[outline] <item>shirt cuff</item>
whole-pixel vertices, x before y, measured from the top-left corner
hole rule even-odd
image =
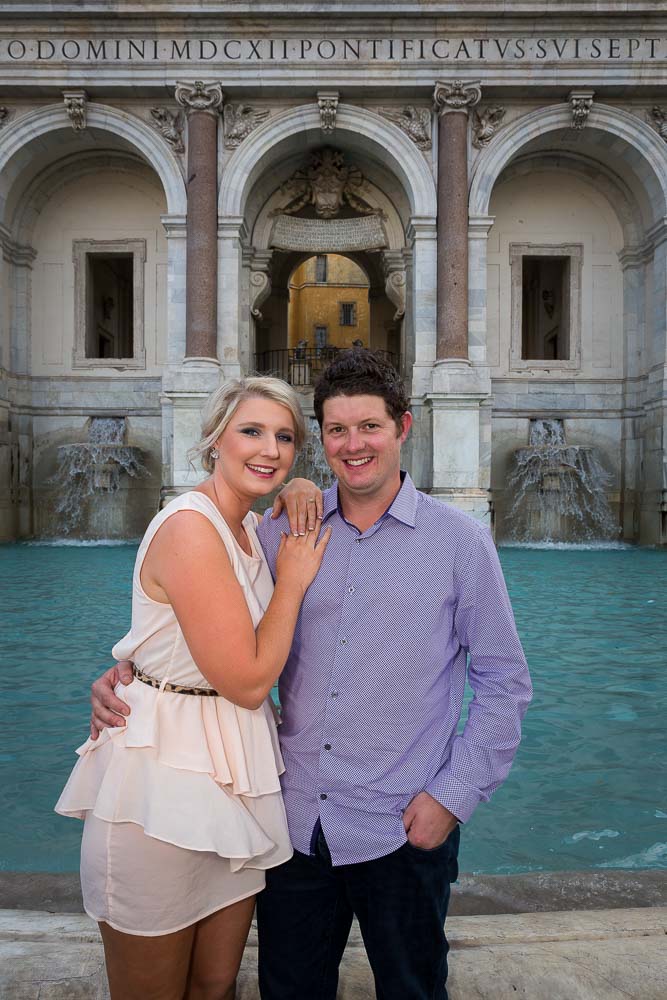
[[[452,813],[462,823],[467,822],[482,798],[478,790],[462,784],[453,776],[440,773],[425,790],[432,797]]]

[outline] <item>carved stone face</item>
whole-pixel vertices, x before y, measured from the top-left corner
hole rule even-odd
[[[337,215],[343,203],[343,194],[346,180],[345,173],[337,170],[333,167],[324,166],[311,181],[312,199],[317,215],[324,218],[330,218]]]

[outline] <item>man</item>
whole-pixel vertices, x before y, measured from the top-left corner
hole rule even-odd
[[[461,512],[419,493],[400,467],[400,450],[412,423],[404,388],[394,369],[365,349],[340,353],[316,385],[314,402],[326,458],[338,482],[323,495],[323,522],[333,529],[321,570],[305,596],[289,659],[280,678],[281,746],[286,765],[283,792],[295,854],[289,862],[267,872],[267,887],[258,899],[259,973],[262,1000],[335,1000],[339,967],[354,915],[358,918],[380,1000],[446,999],[447,947],[444,928],[451,883],[456,879],[459,827],[506,777],[520,738],[520,722],[531,696],[530,682],[493,541],[484,527]],[[286,518],[264,517],[259,537],[272,569]],[[463,733],[457,734],[469,655],[468,677],[474,693]]]

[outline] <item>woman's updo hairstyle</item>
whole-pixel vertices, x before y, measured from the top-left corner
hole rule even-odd
[[[187,453],[191,461],[199,457],[204,470],[209,473],[213,472],[215,463],[211,456],[211,452],[216,442],[227,426],[239,404],[250,398],[266,399],[286,407],[290,412],[294,423],[295,447],[297,452],[303,447],[306,434],[305,422],[297,394],[287,383],[280,379],[267,376],[255,376],[230,381],[223,384],[208,397],[202,412],[202,432],[200,442]]]

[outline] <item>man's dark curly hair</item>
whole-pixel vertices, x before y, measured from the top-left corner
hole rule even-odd
[[[384,401],[389,414],[395,422],[399,433],[402,429],[400,419],[409,408],[409,401],[402,379],[392,364],[380,356],[365,348],[355,348],[340,352],[322,373],[314,387],[314,412],[321,429],[323,421],[323,405],[326,400],[338,396],[373,395],[381,397]]]

